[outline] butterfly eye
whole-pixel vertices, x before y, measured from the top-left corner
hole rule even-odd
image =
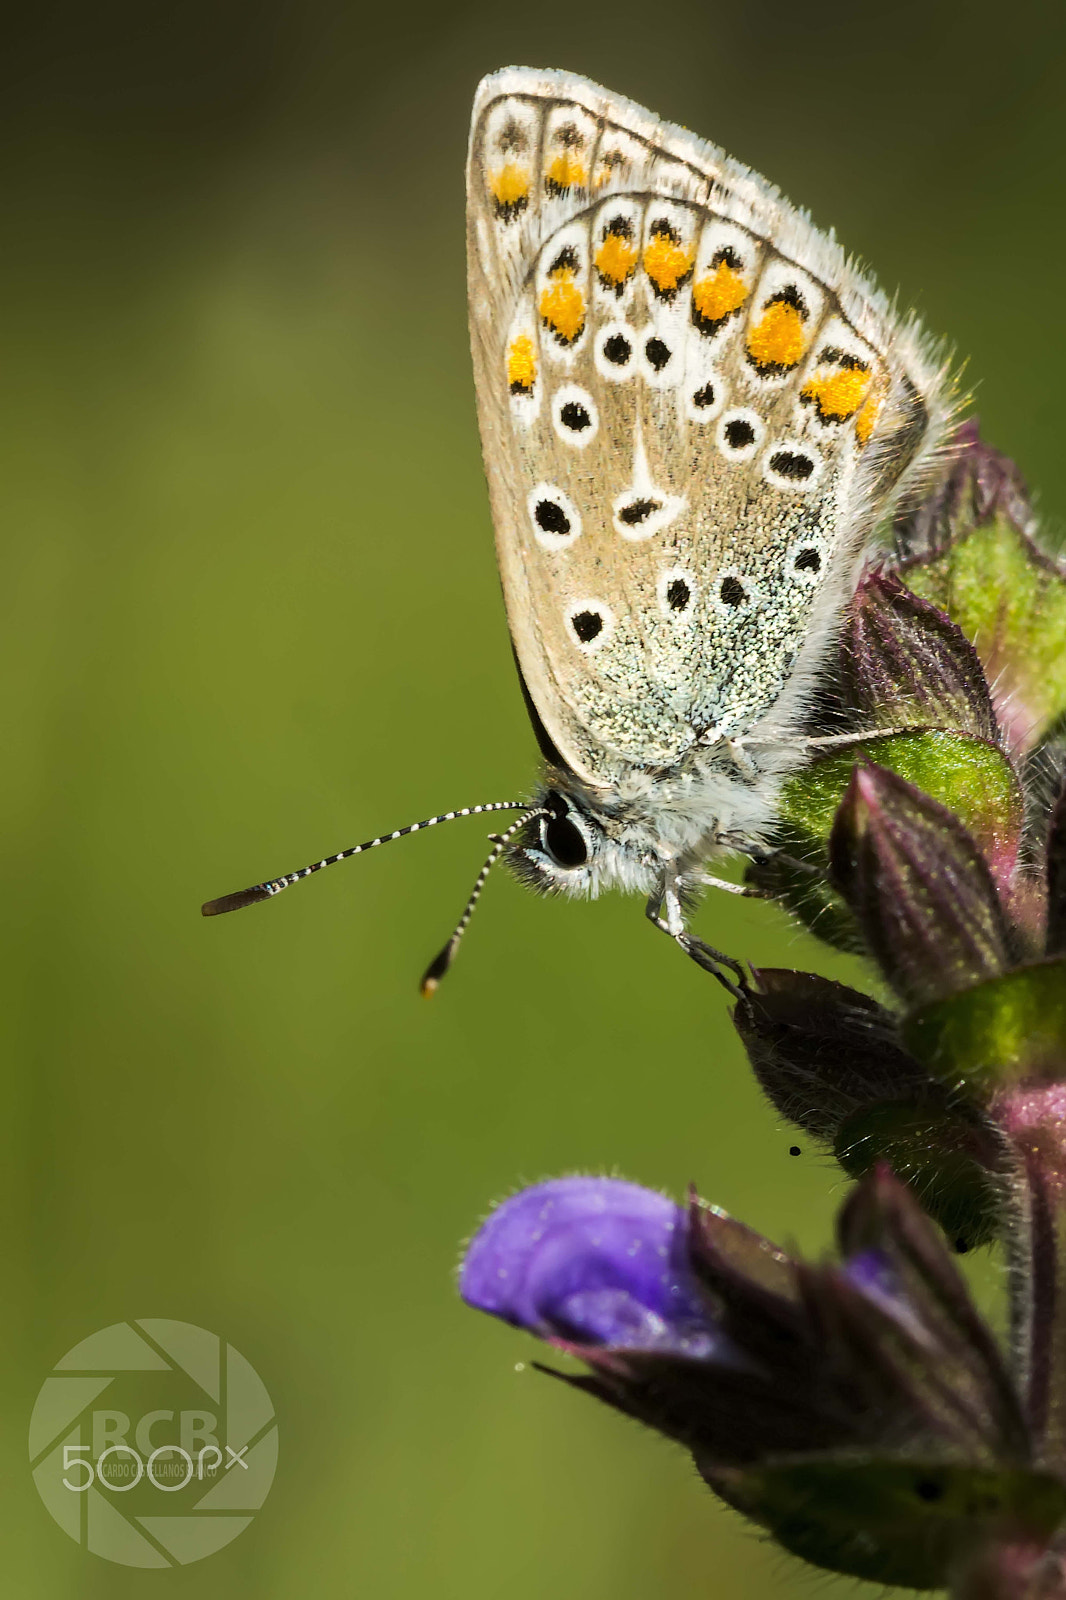
[[[552,816],[543,825],[543,840],[546,849],[558,866],[568,869],[576,869],[588,861],[588,849],[584,836],[578,827],[566,817]]]

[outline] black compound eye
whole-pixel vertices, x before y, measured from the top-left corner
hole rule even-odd
[[[546,848],[558,866],[570,869],[578,868],[587,862],[588,850],[584,836],[574,823],[567,818],[554,815],[547,819],[544,829],[544,841]]]

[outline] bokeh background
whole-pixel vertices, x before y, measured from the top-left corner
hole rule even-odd
[[[469,821],[376,853],[238,917],[202,922],[199,901],[436,810],[523,791],[535,769],[497,589],[465,344],[462,182],[469,102],[481,74],[513,60],[580,70],[720,142],[811,208],[966,355],[988,436],[1019,459],[1053,519],[1066,500],[1062,444],[1063,10],[1032,0],[996,5],[707,0],[561,7],[216,0],[90,6],[43,1],[6,22],[0,101],[3,563],[0,691],[3,697],[3,1244],[6,1347],[0,1371],[5,1479],[4,1591],[30,1600],[177,1593],[207,1596],[627,1600],[809,1595],[811,1581],[713,1505],[680,1452],[527,1370],[533,1342],[462,1308],[453,1289],[458,1246],[492,1201],[520,1182],[571,1169],[614,1170],[679,1194],[688,1180],[757,1227],[814,1251],[826,1248],[840,1181],[760,1103],[715,987],[645,925],[637,902],[544,903],[501,876],[491,884],[454,973],[432,1006],[418,1000],[416,978],[451,926],[484,851],[484,824]],[[260,1370],[281,1417],[281,1466],[268,1504],[240,1540],[198,1566],[156,1575],[107,1565],[68,1542],[37,1500],[25,1461],[26,1421],[40,1381],[66,1349],[103,1324],[138,1316],[179,1317],[222,1333]],[[706,935],[744,957],[848,973],[767,908],[718,899],[700,913]]]

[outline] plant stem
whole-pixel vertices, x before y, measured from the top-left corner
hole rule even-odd
[[[1012,1321],[1018,1367],[1033,1435],[1038,1442],[1036,1464],[1060,1474],[1066,1469],[1066,1084],[1015,1085],[1001,1092],[992,1110],[1014,1153],[1012,1217],[1007,1240]]]

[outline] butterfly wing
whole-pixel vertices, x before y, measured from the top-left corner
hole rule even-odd
[[[829,644],[872,526],[889,511],[907,474],[942,440],[948,413],[947,382],[912,324],[900,324],[881,294],[766,183],[710,145],[582,79],[556,72],[510,69],[483,80],[475,102],[468,168],[468,249],[471,334],[480,425],[507,613],[521,673],[545,730],[568,765],[590,785],[610,787],[635,767],[672,767],[697,742],[790,723]]]

